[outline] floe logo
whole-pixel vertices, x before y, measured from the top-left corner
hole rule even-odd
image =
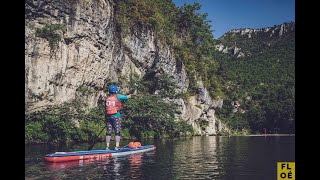
[[[295,180],[295,162],[278,162],[277,165],[277,180]]]

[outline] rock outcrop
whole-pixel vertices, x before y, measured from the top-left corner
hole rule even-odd
[[[129,79],[130,74],[136,74],[141,77],[150,69],[155,71],[172,75],[178,87],[176,92],[185,92],[190,85],[184,65],[176,59],[170,47],[156,38],[155,32],[145,29],[136,29],[121,38],[116,29],[114,13],[114,0],[57,0],[53,1],[45,0],[27,0],[25,5],[26,9],[25,14],[26,21],[25,32],[25,90],[26,112],[40,111],[75,99],[83,99],[91,108],[96,106],[100,97],[105,95],[101,89],[112,80]],[[199,87],[203,92],[193,97],[187,102],[181,99],[172,100],[179,104],[180,111],[177,115],[177,119],[188,121],[198,134],[216,135],[223,127],[215,115],[215,108],[221,107],[223,102],[221,99],[217,100],[212,99],[204,87]],[[61,28],[51,29],[52,33],[61,37],[56,46],[52,46],[54,39],[48,39],[37,36],[37,31],[53,24],[62,24]],[[200,121],[208,122],[206,127],[200,127]]]

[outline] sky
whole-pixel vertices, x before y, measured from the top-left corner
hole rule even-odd
[[[295,0],[173,0],[173,4],[174,3],[179,7],[183,5],[184,3],[188,4],[192,4],[197,1],[201,6],[200,13],[202,14],[206,12],[208,13],[207,19],[211,21],[211,30],[213,30],[213,35],[215,39],[219,38],[225,33],[233,29],[246,28],[259,28],[270,27],[281,24],[285,22],[295,21]]]

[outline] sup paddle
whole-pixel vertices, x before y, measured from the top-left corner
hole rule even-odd
[[[106,127],[105,125],[103,129],[102,129],[96,138],[94,138],[93,142],[92,143],[88,148],[88,150],[92,150],[92,149],[94,146],[98,138],[97,138],[98,136],[99,137],[102,132]]]

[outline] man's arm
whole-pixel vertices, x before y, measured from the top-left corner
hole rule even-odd
[[[131,97],[128,95],[117,94],[117,97],[119,101],[125,101],[129,99]]]

